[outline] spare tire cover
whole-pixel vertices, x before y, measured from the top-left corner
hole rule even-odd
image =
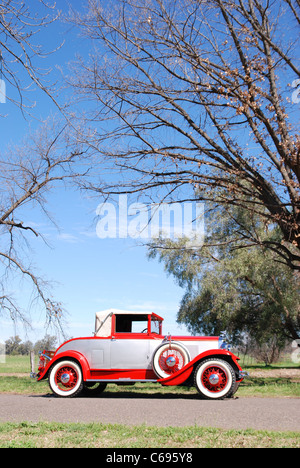
[[[190,356],[188,351],[182,344],[175,342],[170,341],[162,344],[158,347],[154,353],[152,361],[153,370],[159,378],[166,378],[182,369],[190,360]]]

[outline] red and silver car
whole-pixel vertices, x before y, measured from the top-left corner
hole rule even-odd
[[[164,336],[162,332],[163,318],[153,313],[125,311],[110,309],[96,314],[95,336],[75,338],[65,342],[55,352],[45,350],[41,355],[38,369],[37,380],[48,379],[50,387],[55,395],[61,397],[74,397],[82,393],[101,393],[109,383],[124,384],[139,382],[156,382],[164,386],[195,386],[201,397],[208,399],[221,399],[232,397],[245,375],[238,363],[239,358],[229,351],[222,337],[184,336]]]

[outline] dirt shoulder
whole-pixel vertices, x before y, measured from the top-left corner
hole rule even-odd
[[[294,369],[296,368],[286,368],[284,369],[257,369],[249,370],[249,373],[250,377],[261,378],[265,377],[276,378],[289,378],[293,379],[298,380],[300,381],[300,368]]]
[[[0,377],[21,377],[19,378],[24,377],[30,377],[30,372],[26,373],[0,373]]]

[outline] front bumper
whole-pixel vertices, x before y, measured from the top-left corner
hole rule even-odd
[[[239,371],[238,375],[238,379],[236,380],[241,381],[245,378],[249,377],[249,373],[245,371]]]
[[[39,352],[40,358],[38,367],[38,371],[37,373],[33,372],[30,373],[30,378],[35,379],[39,379],[44,372],[47,366],[52,359],[55,353],[54,351],[48,351],[44,350],[43,352]]]

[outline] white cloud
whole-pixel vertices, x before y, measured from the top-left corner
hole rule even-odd
[[[67,233],[62,233],[57,236],[58,240],[60,240],[64,242],[71,243],[78,243],[82,241],[77,237],[71,234]]]

